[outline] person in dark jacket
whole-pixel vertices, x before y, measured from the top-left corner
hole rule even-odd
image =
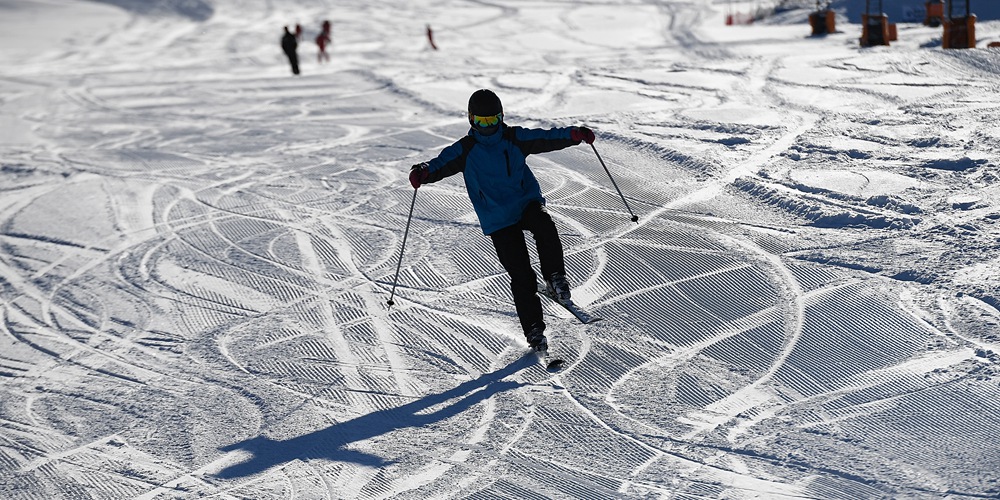
[[[290,32],[288,27],[284,26],[284,34],[281,41],[282,49],[288,58],[291,65],[292,73],[296,75],[300,74],[298,57],[297,54],[297,48],[298,44],[295,35]]]
[[[440,152],[438,156],[429,161],[412,166],[408,180],[414,188],[463,172],[466,189],[480,222],[484,234],[490,236],[500,262],[510,277],[514,305],[528,344],[536,351],[546,351],[547,347],[541,302],[538,296],[537,276],[531,266],[524,231],[532,232],[538,252],[540,268],[546,286],[559,300],[568,301],[572,295],[566,277],[563,250],[556,226],[546,210],[539,183],[526,163],[526,156],[558,150],[583,142],[594,143],[594,133],[586,127],[569,127],[546,129],[530,129],[505,124],[501,100],[489,89],[480,89],[473,93],[468,102],[468,117],[471,127],[467,135]]]

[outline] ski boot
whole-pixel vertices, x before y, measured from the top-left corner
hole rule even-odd
[[[570,286],[564,274],[558,273],[553,273],[546,281],[546,289],[548,294],[555,299],[561,302],[568,302],[571,298]]]
[[[526,335],[526,339],[532,351],[543,353],[546,352],[548,348],[547,340],[544,334],[544,326],[534,326]]]

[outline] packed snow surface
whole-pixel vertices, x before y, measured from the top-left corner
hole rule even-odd
[[[997,7],[983,1],[975,50],[943,50],[940,29],[898,20],[898,40],[887,46],[860,48],[857,2],[839,2],[837,33],[809,36],[809,1],[748,26],[726,26],[725,15],[762,2],[696,1],[468,1],[62,0],[0,0],[0,497],[7,499],[328,498],[995,498],[1000,496],[1000,103],[1000,50],[985,47],[1000,38]],[[528,352],[513,310],[506,276],[479,227],[459,176],[413,191],[407,171],[466,133],[465,100],[483,86],[500,94],[509,124],[533,127],[589,125],[598,141],[530,158],[563,239],[576,303],[605,319],[585,326],[546,300],[550,342],[567,363],[562,372],[548,373]],[[293,77],[279,45],[283,25],[303,25],[302,76]],[[313,40],[324,18],[333,21],[332,62],[320,65]],[[621,198],[594,152],[602,157],[625,199]]]

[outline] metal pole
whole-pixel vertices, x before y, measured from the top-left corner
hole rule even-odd
[[[389,299],[386,301],[390,309],[394,304],[393,297],[398,282],[398,278],[404,251],[412,218],[417,193],[417,189],[414,189],[414,191],[404,232],[404,236],[402,241],[395,275]]]
[[[621,191],[618,187],[611,173],[601,157],[593,143],[591,143],[592,148],[599,161],[609,177],[612,183],[622,200],[626,208],[632,217],[631,218],[632,222],[638,223],[638,217],[633,213]]]

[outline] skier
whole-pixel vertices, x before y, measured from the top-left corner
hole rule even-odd
[[[322,29],[315,39],[315,41],[319,47],[318,60],[319,63],[330,61],[330,55],[325,51],[328,44],[332,43],[332,30],[330,21],[326,20],[322,22]]]
[[[438,50],[438,49],[433,39],[433,32],[429,24],[427,25],[426,26],[426,35],[428,39],[430,45],[433,50]]]
[[[525,161],[528,155],[559,150],[582,142],[593,143],[595,135],[588,127],[569,127],[546,129],[529,129],[505,124],[501,100],[489,89],[480,89],[472,94],[468,103],[468,119],[471,127],[467,135],[443,150],[433,159],[412,166],[408,179],[414,188],[462,172],[468,194],[479,219],[483,233],[491,238],[499,260],[510,277],[510,286],[517,314],[529,346],[535,351],[545,352],[548,348],[541,303],[537,293],[537,277],[531,265],[523,231],[530,231],[534,238],[546,287],[559,301],[570,301],[571,293],[565,274],[563,248],[555,225],[545,208],[545,201],[538,182]]]
[[[284,34],[281,41],[282,49],[288,58],[291,65],[292,73],[296,75],[300,74],[297,52],[297,42],[294,35],[290,32],[288,27],[284,26]]]

